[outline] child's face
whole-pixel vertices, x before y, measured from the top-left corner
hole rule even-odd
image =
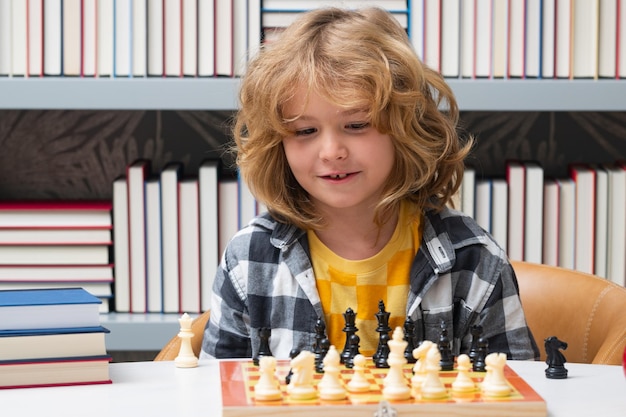
[[[284,109],[284,115],[288,118],[301,114],[302,116],[290,124],[294,134],[284,138],[283,144],[288,163],[297,181],[308,192],[316,206],[323,212],[329,213],[338,209],[372,210],[379,201],[385,183],[390,174],[395,160],[393,143],[389,135],[382,134],[369,124],[366,109],[348,109],[337,106],[319,95],[312,92],[306,104],[304,90],[287,103]]]

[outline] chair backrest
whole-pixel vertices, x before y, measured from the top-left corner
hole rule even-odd
[[[204,330],[207,322],[210,316],[210,311],[208,310],[203,313],[192,321],[192,325],[191,329],[194,335],[191,339],[192,348],[195,355],[199,358],[201,348]],[[174,335],[157,355],[154,359],[156,361],[166,361],[173,360],[178,356],[180,349],[181,341],[178,335]]]
[[[542,361],[546,358],[544,343],[545,339],[554,335],[569,345],[563,352],[568,362],[608,364],[617,365],[621,364],[626,342],[626,288],[599,277],[568,269],[524,262],[511,262],[518,280],[521,298],[528,324],[540,348]]]

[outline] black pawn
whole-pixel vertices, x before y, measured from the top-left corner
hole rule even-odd
[[[293,374],[293,370],[294,369],[290,368],[288,373],[285,378],[285,381],[287,385],[289,385]],[[289,355],[291,359],[293,359],[300,354],[300,350],[296,349],[292,349]]]
[[[413,355],[413,351],[417,345],[415,339],[415,327],[414,323],[410,317],[407,317],[404,324],[404,339],[407,343],[407,345],[404,354],[407,363],[415,363],[416,359]]]
[[[346,357],[345,364],[346,367],[350,369],[354,367],[354,357],[359,354],[360,354],[359,348],[360,344],[360,338],[357,334],[353,334],[350,338],[350,353],[349,357]]]
[[[440,337],[438,343],[438,347],[441,355],[440,364],[442,371],[450,371],[454,369],[454,356],[452,353],[450,340],[448,335],[448,331],[446,326],[443,321],[441,324],[441,330]]]
[[[478,341],[482,334],[483,330],[482,326],[478,325],[473,325],[470,331],[472,338],[470,350],[468,354],[471,362],[473,363],[477,355],[478,345]]]
[[[323,373],[324,371],[324,367],[323,360],[327,353],[328,353],[330,346],[330,342],[328,338],[324,338],[320,343],[321,349],[321,359],[319,363],[316,363],[315,369],[317,373]]]
[[[545,372],[546,377],[550,379],[563,379],[567,378],[568,372],[564,365],[566,362],[565,356],[561,353],[560,349],[567,349],[567,343],[560,340],[555,336],[551,336],[544,340],[546,353],[546,363],[549,365]]]
[[[348,308],[344,314],[345,325],[342,331],[346,334],[346,338],[344,348],[340,356],[340,362],[345,365],[346,360],[350,360],[351,356],[351,338],[358,330],[355,324],[356,314],[351,308]]]
[[[375,330],[379,335],[379,343],[376,352],[373,354],[372,359],[374,363],[377,367],[384,368],[388,368],[387,361],[389,351],[387,343],[389,339],[389,332],[392,330],[388,323],[391,314],[385,310],[384,302],[380,299],[379,304],[379,311],[375,314],[378,324],[377,328]]]
[[[477,343],[477,354],[472,365],[473,371],[478,372],[485,372],[486,365],[485,360],[488,353],[488,342],[486,338],[480,337]]]
[[[259,349],[256,356],[253,359],[254,365],[259,366],[259,358],[266,356],[273,356],[269,346],[269,340],[271,333],[271,328],[263,327],[258,329],[260,343],[259,341]]]

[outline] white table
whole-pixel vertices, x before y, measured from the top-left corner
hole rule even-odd
[[[110,364],[112,384],[69,387],[39,388],[0,390],[0,415],[5,416],[33,416],[37,415],[71,417],[124,417],[128,416],[173,417],[219,417],[221,408],[220,383],[217,361],[202,361],[199,367],[187,369],[176,368],[173,362],[139,362]],[[563,380],[550,380],[545,377],[546,364],[542,362],[508,361],[509,365],[533,387],[545,399],[550,417],[572,417],[581,416],[626,417],[626,378],[621,366],[591,365],[568,363],[569,377]]]

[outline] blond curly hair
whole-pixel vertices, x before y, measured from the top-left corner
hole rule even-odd
[[[391,14],[379,8],[349,10],[337,8],[321,8],[304,13],[275,40],[264,44],[257,55],[250,60],[240,88],[240,107],[236,115],[233,130],[235,159],[242,177],[258,201],[264,204],[277,220],[294,224],[304,229],[317,229],[324,226],[324,221],[316,211],[306,192],[298,183],[291,172],[282,145],[283,138],[292,133],[283,114],[283,106],[301,87],[321,95],[330,102],[345,108],[368,108],[370,122],[378,131],[391,137],[395,148],[395,164],[375,213],[375,223],[382,225],[389,214],[405,199],[411,200],[420,211],[427,208],[440,210],[447,204],[460,185],[464,169],[464,161],[472,145],[471,137],[462,142],[457,131],[459,112],[453,92],[440,74],[424,65],[415,53],[405,30]]]

